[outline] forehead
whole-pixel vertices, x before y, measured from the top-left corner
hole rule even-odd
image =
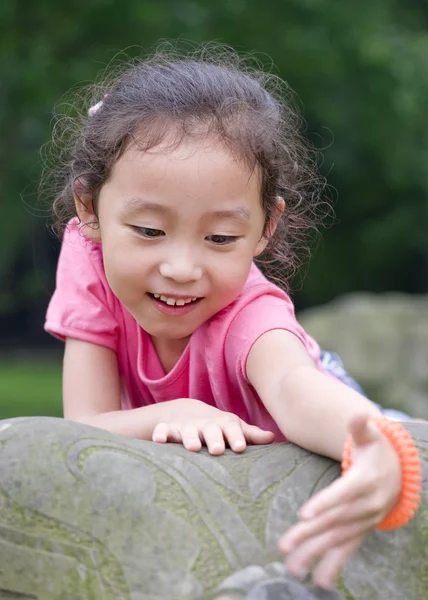
[[[127,149],[113,167],[109,180],[110,184],[120,186],[126,195],[133,190],[132,195],[139,191],[151,194],[169,194],[172,190],[176,196],[182,194],[190,196],[204,194],[218,194],[230,200],[236,197],[260,200],[261,180],[259,169],[219,142],[210,138],[201,139],[191,137],[183,139],[179,144],[173,144],[167,139],[156,147],[143,151],[135,144]]]

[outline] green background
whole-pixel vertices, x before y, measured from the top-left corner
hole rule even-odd
[[[341,0],[215,0],[101,0],[25,1],[9,0],[0,4],[0,207],[0,415],[49,413],[60,410],[60,345],[43,332],[44,313],[53,287],[58,244],[48,228],[49,219],[44,201],[37,200],[37,186],[42,166],[38,149],[49,140],[54,107],[71,87],[89,82],[125,49],[128,56],[140,55],[160,39],[182,38],[196,42],[217,41],[230,44],[240,51],[252,51],[269,68],[283,77],[297,93],[306,124],[306,134],[320,151],[320,170],[329,180],[328,196],[335,206],[336,222],[323,233],[323,242],[314,255],[305,280],[296,280],[294,296],[298,309],[316,305],[353,290],[424,292],[428,291],[428,134],[427,119],[428,79],[428,4],[420,0]]]

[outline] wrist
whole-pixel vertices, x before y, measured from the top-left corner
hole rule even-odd
[[[377,526],[377,530],[389,530],[399,528],[407,524],[414,515],[419,506],[421,498],[421,475],[422,469],[416,444],[409,433],[402,424],[390,420],[384,417],[376,417],[369,419],[387,439],[396,453],[399,461],[401,473],[401,489],[398,495],[396,504],[383,520]],[[352,438],[350,435],[345,444],[342,460],[342,473],[346,472],[352,464]]]

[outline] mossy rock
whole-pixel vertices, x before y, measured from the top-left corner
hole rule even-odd
[[[0,421],[0,599],[69,600],[190,600],[222,598],[256,600],[340,600],[425,600],[428,596],[428,488],[426,475],[428,462],[428,425],[412,424],[407,426],[417,440],[424,462],[425,476],[423,505],[407,527],[395,532],[371,534],[357,555],[347,565],[335,592],[324,592],[309,584],[300,584],[288,576],[275,544],[283,531],[296,521],[298,508],[315,492],[331,482],[339,473],[338,464],[289,444],[248,448],[242,456],[227,451],[224,456],[213,458],[205,450],[194,455],[179,445],[162,445],[129,439],[68,421],[50,418],[30,418]]]

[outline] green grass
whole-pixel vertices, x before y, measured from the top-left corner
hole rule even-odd
[[[22,416],[62,416],[61,385],[61,362],[10,360],[2,360],[0,366],[0,419]]]

